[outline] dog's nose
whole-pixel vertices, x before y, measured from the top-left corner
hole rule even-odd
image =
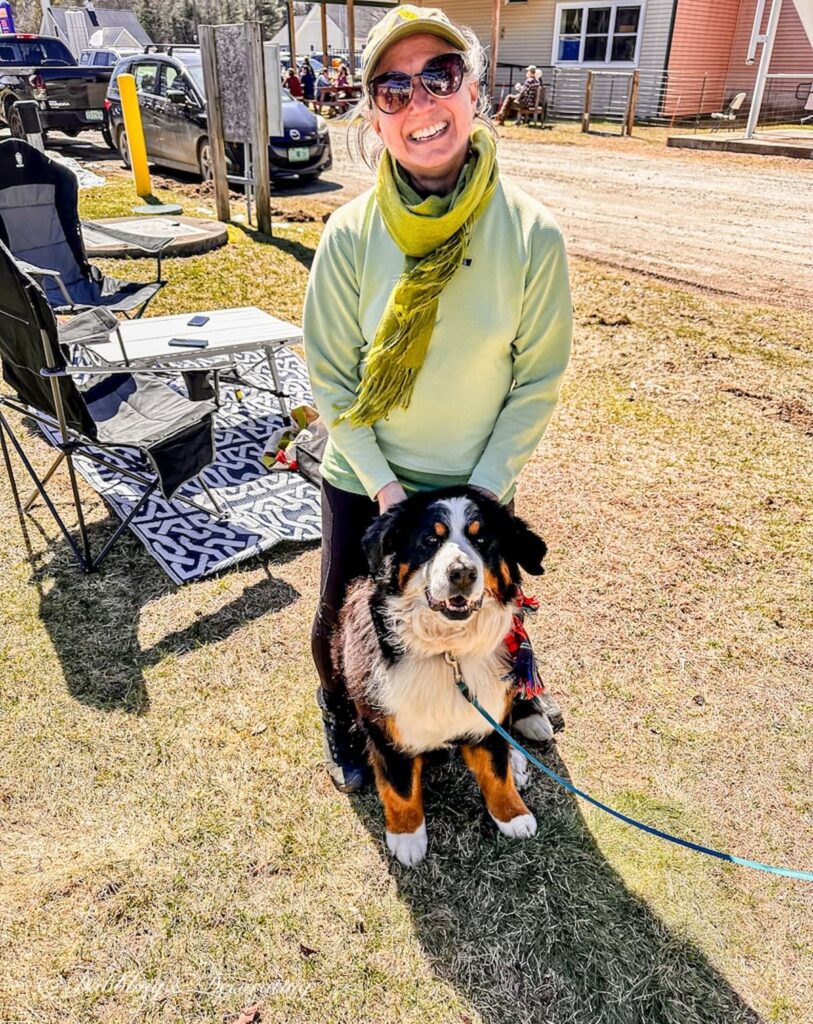
[[[449,568],[448,577],[451,584],[461,589],[470,588],[475,582],[477,578],[477,571],[475,566],[460,563],[456,563]]]

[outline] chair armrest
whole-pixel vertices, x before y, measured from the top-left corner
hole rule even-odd
[[[33,277],[48,277],[54,280],[66,301],[68,307],[73,309],[76,305],[68,292],[61,275],[60,272],[51,269],[38,267],[21,259],[15,258],[17,265],[26,273]]]

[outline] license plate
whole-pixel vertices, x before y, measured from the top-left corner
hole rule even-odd
[[[97,121],[101,122],[104,118],[104,112],[101,110],[87,110],[85,113],[86,119],[90,121]]]
[[[308,147],[295,147],[293,148],[289,148],[288,153],[288,158],[290,162],[307,161],[310,155]]]

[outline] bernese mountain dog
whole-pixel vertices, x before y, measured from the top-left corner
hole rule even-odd
[[[527,524],[478,490],[463,486],[416,494],[377,517],[362,540],[371,574],[351,584],[334,638],[334,664],[342,671],[362,729],[384,809],[387,847],[401,863],[410,866],[422,860],[428,848],[420,779],[425,755],[456,744],[480,787],[488,813],[504,835],[524,839],[536,833],[536,821],[517,791],[527,782],[527,760],[502,739],[458,689],[448,655],[456,657],[469,690],[501,725],[509,719],[515,690],[510,674],[512,666],[506,639],[517,611],[521,569],[540,576],[547,547]],[[535,740],[552,739],[554,728],[547,716],[536,712],[517,724],[518,731]]]

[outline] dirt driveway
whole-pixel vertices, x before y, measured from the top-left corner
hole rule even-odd
[[[626,140],[583,136],[569,125],[549,132],[510,128],[503,131],[498,150],[502,171],[549,206],[563,228],[572,254],[655,275],[661,278],[773,304],[813,310],[813,165],[810,161],[672,150],[646,139]],[[324,199],[337,205],[369,185],[373,176],[350,159],[340,131],[335,132],[335,169],[328,177],[341,182],[345,188]]]
[[[571,254],[646,273],[670,281],[791,308],[813,309],[813,161],[667,149],[664,131],[639,129],[633,139],[583,135],[575,125],[559,125],[544,131],[511,127],[502,130],[498,151],[502,172],[547,204],[563,227]],[[334,169],[319,181],[302,189],[297,183],[274,185],[274,206],[283,216],[300,213],[305,220],[339,206],[369,186],[375,177],[359,160],[350,157],[343,125],[332,123]],[[61,150],[81,160],[100,161],[105,173],[118,173],[119,161],[92,133],[75,142],[55,136]],[[192,182],[189,176],[157,171],[154,183],[208,198],[212,187]]]

